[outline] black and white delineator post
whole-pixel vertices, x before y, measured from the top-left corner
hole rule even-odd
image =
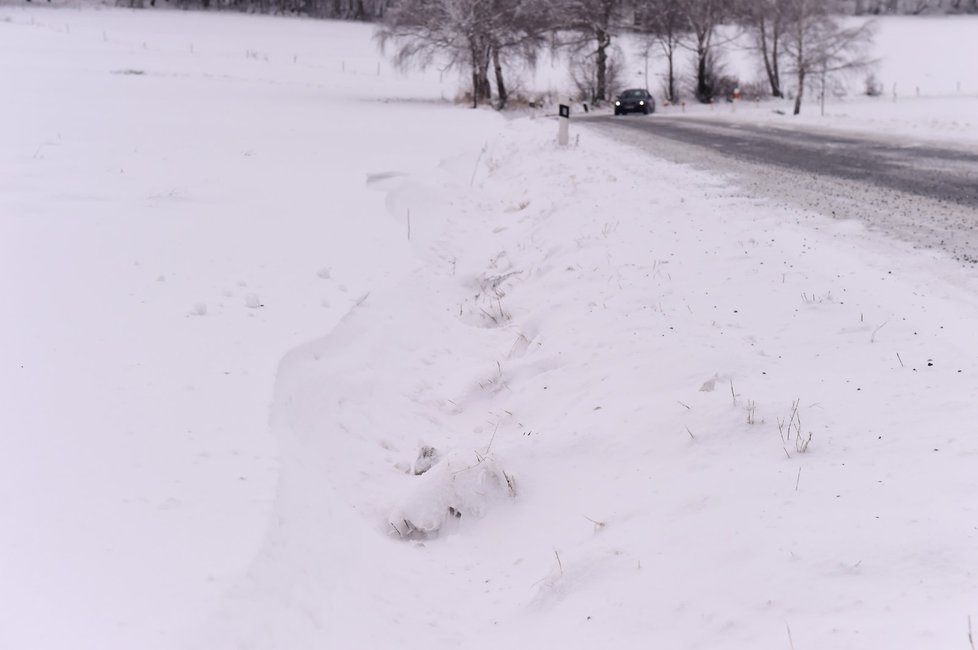
[[[559,106],[558,144],[565,147],[569,142],[569,128],[570,106],[561,104]]]

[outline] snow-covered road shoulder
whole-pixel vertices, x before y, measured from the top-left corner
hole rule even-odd
[[[259,629],[279,647],[312,647],[330,641],[365,647],[397,637],[430,647],[717,647],[779,647],[787,644],[786,625],[798,647],[948,647],[962,640],[976,583],[975,441],[970,432],[978,359],[969,328],[978,315],[974,278],[947,259],[869,234],[862,227],[746,197],[719,177],[657,160],[586,132],[574,148],[556,148],[550,120],[517,120],[481,151],[400,180],[387,199],[392,215],[411,219],[411,243],[421,263],[411,275],[370,292],[327,337],[292,352],[279,367],[273,421],[284,451],[276,523],[255,572],[254,611],[245,638]],[[293,594],[267,606],[268,581]]]

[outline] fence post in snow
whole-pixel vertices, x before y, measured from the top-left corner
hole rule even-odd
[[[569,142],[569,126],[570,108],[568,105],[560,104],[559,109],[558,138],[558,144],[561,146],[567,146]]]

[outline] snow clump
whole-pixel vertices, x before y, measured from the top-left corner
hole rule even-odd
[[[496,501],[517,496],[514,478],[502,469],[492,456],[481,456],[470,452],[450,454],[425,472],[412,477],[413,484],[399,504],[394,508],[388,518],[388,529],[392,535],[407,539],[434,537],[450,521],[457,519],[482,518]],[[424,453],[424,447],[415,466],[416,471]]]
[[[420,475],[426,472],[439,462],[440,455],[436,448],[427,445],[421,447],[414,464],[412,473],[415,475]]]

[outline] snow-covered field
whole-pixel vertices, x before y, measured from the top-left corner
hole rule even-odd
[[[364,26],[241,16],[7,7],[0,9],[0,196],[2,452],[0,461],[0,649],[179,648],[957,648],[968,649],[969,615],[978,627],[978,441],[975,437],[978,289],[974,271],[856,225],[747,196],[722,178],[648,157],[583,130],[575,147],[557,149],[550,119],[505,120],[489,111],[465,111],[433,100],[456,92],[437,72],[402,76],[385,65]]]

